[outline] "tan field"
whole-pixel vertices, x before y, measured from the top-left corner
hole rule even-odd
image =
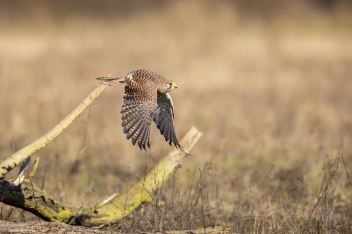
[[[138,68],[148,69],[176,82],[179,88],[171,92],[175,110],[175,128],[180,139],[192,125],[205,134],[191,151],[192,156],[185,158],[172,179],[168,181],[158,196],[165,203],[156,209],[152,204],[145,204],[128,218],[110,229],[126,231],[187,229],[220,226],[230,229],[234,232],[258,232],[299,233],[307,225],[306,230],[346,232],[351,229],[352,187],[350,176],[352,172],[352,15],[342,10],[332,14],[306,10],[298,18],[283,13],[264,20],[253,16],[243,17],[229,1],[218,3],[177,1],[158,7],[104,17],[72,14],[58,19],[50,14],[30,14],[28,18],[2,18],[0,42],[0,161],[42,135],[61,120],[87,95],[96,87],[95,76],[121,75]],[[153,124],[151,135],[152,148],[144,152],[125,138],[121,128],[120,109],[124,89],[121,84],[109,88],[61,135],[47,147],[33,156],[41,159],[34,183],[43,185],[47,194],[64,203],[86,206],[93,206],[115,192],[122,194],[163,157],[171,149]],[[35,216],[1,203],[1,219],[22,221],[39,220]]]

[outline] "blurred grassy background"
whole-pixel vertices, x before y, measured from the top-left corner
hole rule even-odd
[[[216,207],[216,217],[209,220],[209,225],[222,223],[238,226],[239,217],[276,217],[279,223],[294,230],[295,225],[286,224],[285,217],[292,217],[292,210],[285,205],[290,204],[296,209],[294,222],[306,221],[324,187],[324,179],[331,171],[327,165],[333,165],[342,154],[346,166],[339,168],[324,208],[329,211],[334,208],[334,218],[341,221],[347,215],[351,205],[351,185],[347,173],[351,174],[352,152],[352,7],[349,1],[316,0],[306,1],[253,0],[242,1],[104,1],[0,1],[0,114],[0,160],[5,158],[42,135],[70,112],[97,84],[92,78],[107,75],[121,75],[138,68],[148,69],[176,82],[179,88],[171,93],[175,107],[175,126],[179,138],[193,125],[205,134],[192,151],[192,157],[186,158],[175,179],[178,194],[190,190],[192,176],[198,168],[204,169],[209,177],[205,191],[211,195],[208,204],[210,210]],[[54,198],[73,205],[83,202],[89,206],[99,203],[102,196],[108,196],[115,192],[124,193],[126,185],[136,183],[136,174],[141,174],[171,149],[154,126],[151,134],[152,150],[141,151],[126,140],[122,131],[119,112],[123,93],[123,86],[112,86],[70,128],[46,148],[37,154],[42,159],[34,182],[42,184],[45,177],[45,190]],[[316,221],[333,214],[323,215],[321,209],[313,215]],[[99,194],[90,191],[93,185]]]

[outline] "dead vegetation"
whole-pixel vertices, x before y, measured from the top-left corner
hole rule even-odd
[[[176,81],[180,88],[173,94],[177,133],[181,137],[193,123],[205,134],[191,155],[175,173],[173,179],[166,182],[155,192],[153,202],[142,206],[126,219],[105,228],[124,232],[174,230],[221,226],[236,232],[300,232],[304,230],[347,232],[351,229],[351,220],[352,111],[352,51],[351,14],[344,14],[348,9],[337,8],[332,13],[301,9],[306,14],[293,17],[282,13],[267,20],[255,14],[247,18],[238,12],[238,8],[225,1],[220,4],[178,1],[163,7],[140,9],[136,12],[130,11],[115,17],[102,18],[85,15],[59,17],[45,14],[0,23],[2,34],[0,41],[0,156],[4,159],[43,134],[65,116],[96,85],[93,77],[111,74],[120,75],[137,68],[146,68]],[[58,201],[83,207],[97,204],[104,197],[118,191],[123,194],[155,165],[169,148],[155,128],[151,131],[152,148],[148,153],[132,147],[122,133],[119,114],[123,88],[117,86],[108,90],[59,138],[36,155],[42,159],[33,181]],[[39,220],[35,216],[1,203],[0,219],[11,221],[26,221]]]

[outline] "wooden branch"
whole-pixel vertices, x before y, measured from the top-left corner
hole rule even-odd
[[[32,179],[34,176],[37,170],[39,163],[40,159],[38,156],[35,160],[34,164],[31,171],[29,175],[29,179]]]
[[[152,193],[167,180],[183,158],[187,156],[186,154],[174,148],[172,151],[159,161],[157,165],[152,169],[143,181],[142,180],[131,188],[128,193],[107,202],[102,206],[86,210],[79,217],[80,221],[85,225],[93,225],[113,223],[124,217],[128,216],[132,211],[144,203],[152,201]],[[192,127],[181,140],[180,142],[186,149],[190,150],[202,135],[195,127]]]
[[[47,146],[52,141],[58,136],[78,117],[108,86],[104,85],[99,85],[66,117],[62,121],[36,141],[18,151],[0,163],[0,180],[3,180],[8,172],[10,171],[33,154]]]
[[[74,217],[78,209],[74,207],[57,203],[57,202],[50,198],[48,198],[44,192],[38,186],[27,179],[25,179],[20,186],[16,186],[4,180],[5,181],[0,182],[0,193],[2,198],[1,202],[8,205],[14,206],[19,208],[30,212],[47,221],[58,222],[63,222],[71,217]]]
[[[81,224],[90,226],[95,225],[113,223],[126,216],[143,203],[152,201],[152,193],[167,180],[173,171],[179,164],[180,160],[188,155],[175,149],[174,149],[162,159],[158,164],[145,178],[135,185],[125,194],[119,197],[112,196],[109,201],[97,207],[86,208],[70,206],[58,203],[49,197],[36,185],[31,180],[35,173],[40,159],[37,159],[28,179],[24,180],[24,173],[30,162],[30,156],[45,147],[65,130],[108,86],[104,85],[99,85],[66,117],[57,125],[36,141],[18,151],[0,163],[0,186],[1,202],[17,207],[30,212],[48,221]],[[196,128],[192,127],[180,142],[186,149],[190,150],[202,135]],[[4,179],[7,173],[22,162],[25,161],[19,175],[12,181],[7,181]]]
[[[167,180],[175,168],[186,155],[176,149],[174,149],[163,158],[160,161],[149,173],[144,180],[139,182],[130,189],[127,194],[114,198],[100,206],[88,208],[65,205],[57,202],[49,197],[36,185],[29,179],[25,179],[18,187],[5,180],[0,181],[0,193],[2,197],[1,202],[17,207],[30,212],[40,217],[45,220],[73,224],[92,226],[117,222],[120,219],[127,216],[136,208],[143,203],[151,201],[153,192]],[[192,127],[181,140],[180,143],[189,150],[193,147],[202,134],[196,128]]]

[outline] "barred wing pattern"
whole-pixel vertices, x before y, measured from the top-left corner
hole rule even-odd
[[[188,155],[178,141],[176,135],[173,121],[174,115],[173,104],[170,96],[168,92],[172,89],[178,87],[175,83],[155,73],[143,69],[139,69],[130,72],[123,76],[111,77],[100,77],[96,79],[101,81],[101,84],[109,85],[113,85],[117,83],[125,83],[125,93],[122,106],[121,116],[123,131],[126,135],[127,139],[132,139],[132,144],[134,145],[138,143],[139,148],[146,150],[146,146],[150,147],[149,136],[150,138],[150,127],[152,120],[156,123],[157,127],[168,143],[172,146],[172,144],[178,149]]]
[[[158,92],[157,97],[157,108],[153,115],[153,120],[156,124],[158,129],[159,129],[161,134],[163,135],[165,139],[170,145],[174,144],[176,148],[184,152],[185,152],[183,147],[179,143],[175,132],[173,120],[174,116],[174,112],[173,105],[171,97],[168,93],[164,94]]]
[[[142,101],[137,100],[131,87],[129,86],[125,86],[125,94],[121,112],[121,116],[123,131],[126,135],[127,139],[132,138],[132,144],[138,143],[139,149],[146,149],[146,144],[150,149],[149,135],[150,137],[150,127],[152,119],[152,114],[156,108],[156,102],[152,100],[148,100]]]

